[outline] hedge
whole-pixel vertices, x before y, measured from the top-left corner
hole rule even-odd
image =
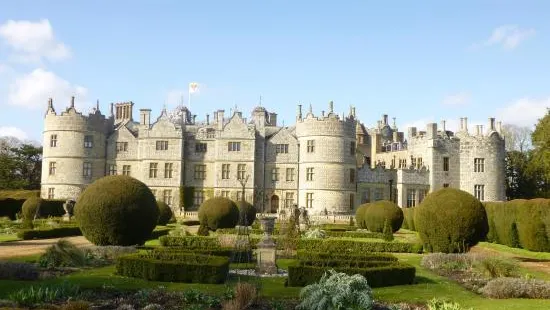
[[[233,228],[225,228],[216,230],[216,233],[221,234],[238,234],[239,232],[239,228],[237,227]],[[264,233],[262,229],[257,229],[248,227],[248,232],[249,234],[253,234],[260,235]]]
[[[325,231],[325,234],[329,237],[337,237],[358,238],[368,238],[383,239],[384,237],[383,233],[374,232],[362,231]]]
[[[157,256],[149,253],[145,254],[139,253],[119,257],[116,262],[116,274],[129,277],[140,278],[151,281],[197,283],[220,284],[224,283],[227,278],[229,270],[229,260],[227,257],[203,255],[191,253],[182,253],[169,259],[162,259],[162,256]]]
[[[385,253],[362,253],[358,254],[352,253],[326,252],[314,252],[303,250],[298,250],[296,254],[297,258],[301,260],[335,260],[333,259],[341,260],[364,261],[388,261],[397,262],[398,258],[393,255]]]
[[[162,236],[168,235],[172,228],[164,227],[159,227],[161,228],[156,228],[153,230],[149,239],[151,240],[158,239]]]
[[[487,202],[483,204],[487,214],[489,230],[487,237],[487,241],[501,244],[512,247],[519,247],[533,251],[550,251],[550,199],[536,199],[528,200],[518,199],[506,202]]]
[[[322,230],[329,231],[354,231],[358,229],[358,227],[354,226],[338,224],[323,224],[318,227]]]
[[[157,248],[153,250],[160,255],[165,255],[165,257],[176,257],[182,253],[191,253],[208,255],[213,256],[222,256],[230,258],[231,263],[247,263],[254,262],[253,254],[253,250],[236,249],[230,248],[221,247],[217,248]]]
[[[26,199],[16,198],[4,198],[0,200],[0,217],[8,216],[11,220],[15,220],[18,213],[22,211],[22,206]],[[39,216],[43,218],[52,217],[57,217],[61,216],[65,214],[63,207],[65,200],[43,199],[42,202]]]
[[[220,242],[216,237],[202,236],[163,236],[159,238],[159,240],[161,245],[167,247],[176,247],[204,249],[213,248],[220,248],[221,246]]]
[[[338,272],[342,272],[350,275],[357,274],[363,275],[367,280],[370,287],[380,287],[396,285],[413,284],[415,276],[415,268],[407,264],[398,263],[389,265],[363,268],[353,268],[345,266],[330,268]],[[288,266],[288,286],[304,286],[318,282],[322,276],[327,271],[328,267],[305,266],[302,262],[298,261]]]
[[[298,249],[300,249],[315,252],[327,252],[350,253],[361,254],[359,253],[378,252],[412,253],[422,253],[422,245],[414,243],[394,242],[367,242],[352,240],[317,239],[300,239],[298,242]]]
[[[185,220],[181,221],[181,224],[185,226],[198,226],[200,225],[200,221],[198,220]]]
[[[17,237],[24,240],[39,239],[61,238],[65,237],[76,236],[81,236],[82,234],[80,228],[77,226],[65,226],[67,227],[62,227],[47,229],[27,230],[19,230],[17,233]]]

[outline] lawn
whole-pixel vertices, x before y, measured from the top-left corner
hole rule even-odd
[[[15,241],[20,240],[17,236],[16,234],[0,234],[0,242],[4,242]]]

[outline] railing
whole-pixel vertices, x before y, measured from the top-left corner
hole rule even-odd
[[[354,217],[353,215],[339,214],[335,214],[333,215],[309,215],[308,217],[310,221],[321,224],[326,223],[343,223],[341,222],[349,223],[350,217]],[[283,214],[271,213],[257,213],[257,218],[264,217],[275,217],[279,220],[284,220],[287,216]],[[183,213],[179,216],[189,219],[198,219],[198,211],[188,211]]]

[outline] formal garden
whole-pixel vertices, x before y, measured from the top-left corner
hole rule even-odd
[[[355,215],[345,222],[313,220],[304,210],[296,209],[277,219],[258,213],[250,203],[218,197],[205,201],[198,211],[198,218],[176,218],[168,205],[157,201],[145,184],[127,176],[110,176],[98,180],[88,187],[73,205],[64,201],[40,199],[34,193],[14,192],[0,198],[0,309],[312,309],[457,309],[550,309],[550,200],[538,199],[483,204],[463,191],[446,188],[430,194],[418,207],[402,209],[387,200],[361,205]],[[49,242],[41,251],[27,255],[23,249]]]

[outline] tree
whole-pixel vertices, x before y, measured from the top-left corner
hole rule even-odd
[[[29,143],[24,143],[13,137],[2,137],[0,140],[0,189],[39,189],[41,176],[42,148]]]
[[[536,181],[538,173],[533,173],[533,171],[529,171],[531,152],[522,152],[514,150],[507,152],[507,155],[505,159],[506,169],[506,195],[510,200],[517,199],[527,199],[536,197],[537,193],[537,186]]]
[[[532,147],[531,136],[533,131],[529,127],[523,126],[519,126],[511,124],[505,124],[502,129],[502,135],[504,136],[506,143],[506,152],[515,151],[524,152],[528,150]]]
[[[531,137],[533,145],[533,151],[531,159],[529,163],[528,170],[529,173],[537,176],[537,181],[538,197],[550,197],[550,108],[544,117],[538,121]]]

